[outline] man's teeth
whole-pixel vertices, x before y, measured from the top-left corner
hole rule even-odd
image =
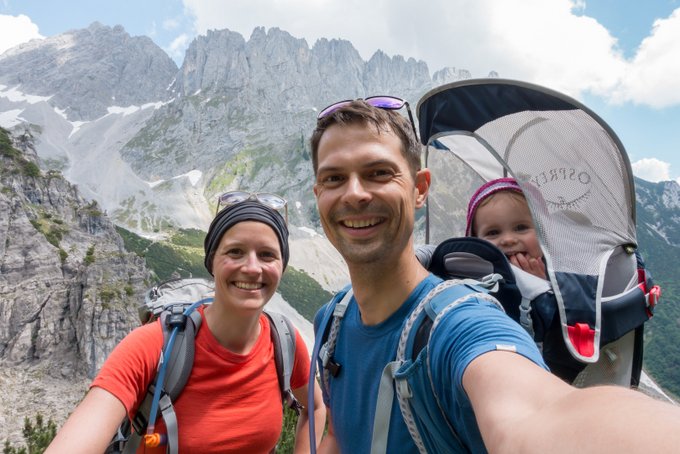
[[[351,228],[363,228],[372,226],[378,223],[379,221],[378,217],[373,219],[363,220],[346,220],[344,221],[344,225]]]

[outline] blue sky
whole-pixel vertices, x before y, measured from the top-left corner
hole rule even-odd
[[[211,29],[227,28],[241,33],[247,40],[255,26],[278,27],[297,37],[305,38],[310,46],[320,37],[349,39],[366,60],[379,48],[390,55],[400,55],[425,61],[432,72],[447,66],[470,70],[473,77],[484,77],[494,69],[502,77],[529,81],[563,92],[578,99],[600,115],[617,133],[627,150],[636,174],[650,181],[680,178],[680,0],[427,0],[204,0],[61,0],[0,0],[0,53],[12,46],[32,38],[52,36],[76,28],[83,28],[95,21],[111,26],[121,24],[131,36],[148,35],[180,65],[186,48],[194,37]]]

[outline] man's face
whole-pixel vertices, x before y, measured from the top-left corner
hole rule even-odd
[[[321,138],[318,149],[318,168],[314,192],[316,196],[321,222],[328,238],[343,256],[349,265],[374,263],[385,260],[395,260],[406,251],[413,234],[415,210],[424,204],[429,186],[429,170],[420,170],[414,179],[406,159],[401,152],[401,141],[392,131],[377,131],[373,128],[361,124],[339,125],[328,127]]]

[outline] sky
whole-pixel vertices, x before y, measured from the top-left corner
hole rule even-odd
[[[485,77],[493,70],[501,77],[539,84],[578,99],[608,123],[624,144],[636,175],[649,181],[680,180],[680,0],[285,0],[15,0],[0,0],[0,52],[31,39],[48,37],[74,29],[85,28],[95,21],[111,26],[122,25],[130,35],[150,37],[180,65],[187,47],[195,37],[213,29],[228,29],[238,32],[248,39],[256,26],[277,27],[298,38],[305,38],[310,48],[318,38],[349,40],[366,61],[379,49],[392,56],[398,55],[426,62],[431,73],[447,66],[470,70],[472,77]]]

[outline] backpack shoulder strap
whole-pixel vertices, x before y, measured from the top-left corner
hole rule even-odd
[[[160,401],[160,411],[167,428],[168,442],[168,453],[178,453],[178,435],[177,420],[172,403],[179,395],[184,387],[193,367],[195,347],[194,343],[195,337],[202,323],[202,318],[200,312],[193,310],[186,318],[183,329],[178,330],[171,350],[168,357],[166,353],[172,329],[170,325],[172,318],[181,315],[186,307],[182,305],[170,307],[162,312],[160,319],[163,336],[163,347],[160,357],[167,356],[167,369]],[[136,452],[148,425],[156,385],[159,377],[158,372],[153,381],[148,387],[145,397],[131,422],[131,434],[125,445],[123,453],[127,454]]]
[[[264,311],[270,322],[270,330],[274,351],[277,374],[282,397],[283,406],[293,409],[298,415],[302,406],[293,395],[290,383],[294,365],[296,349],[296,329],[290,320],[282,314],[274,312]]]
[[[334,304],[331,304],[318,330],[322,334],[321,339],[323,342],[319,352],[319,357],[322,363],[323,371],[321,371],[321,386],[325,389],[327,393],[330,393],[330,376],[336,376],[340,373],[341,365],[334,360],[333,356],[339,330],[347,308],[353,296],[353,291],[349,287],[340,300],[336,299]],[[330,311],[331,307],[334,310]]]
[[[446,452],[456,452],[465,451],[465,446],[462,442],[444,414],[431,381],[431,374],[426,370],[422,370],[429,361],[419,361],[420,372],[414,374],[413,370],[415,359],[419,354],[428,355],[427,347],[431,332],[443,315],[463,302],[476,298],[488,300],[502,308],[494,298],[488,295],[488,290],[477,285],[477,281],[452,279],[443,281],[428,293],[406,319],[402,328],[395,361],[386,364],[381,378],[373,428],[372,454],[386,453],[394,386],[402,415],[413,440],[421,453],[432,452],[440,452],[442,445],[448,446]],[[427,383],[413,383],[412,380],[427,381]],[[435,406],[440,411],[432,410]],[[429,414],[423,415],[423,410]]]
[[[333,361],[332,354],[334,349],[340,322],[353,295],[351,285],[348,285],[331,300],[327,305],[322,315],[318,326],[315,326],[315,340],[311,358],[309,378],[309,383],[313,383],[316,379],[317,365],[317,358],[321,363],[323,370],[320,374],[321,376],[321,387],[326,393],[330,392],[328,380],[328,367],[332,367],[336,375],[339,371],[340,365]],[[314,401],[315,395],[313,386],[308,386],[308,405],[307,405],[308,417],[310,450],[312,454],[316,454],[316,438],[314,414],[314,409],[315,405]],[[331,331],[331,324],[337,324],[331,346],[329,346],[329,336]],[[338,305],[342,306],[335,311]],[[336,322],[336,317],[340,318]]]

